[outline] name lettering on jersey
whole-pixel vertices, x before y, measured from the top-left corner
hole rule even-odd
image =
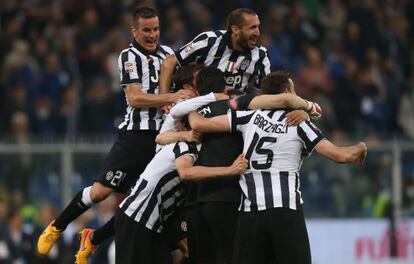
[[[267,120],[262,116],[259,114],[258,114],[255,119],[254,122],[255,125],[264,131],[278,134],[283,134],[287,133],[288,129],[287,125],[283,123],[272,123]]]
[[[211,107],[205,107],[201,109],[197,112],[201,115],[204,116],[206,116],[207,114],[211,114],[212,112],[210,108]]]

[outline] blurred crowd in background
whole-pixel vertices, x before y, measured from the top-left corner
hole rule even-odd
[[[258,13],[261,21],[261,44],[268,48],[273,70],[288,69],[294,74],[297,92],[301,97],[320,103],[325,114],[318,125],[326,135],[335,141],[351,141],[363,138],[369,142],[387,141],[396,137],[403,140],[414,140],[414,2],[409,0],[207,0],[163,0],[145,1],[123,0],[1,0],[0,6],[0,139],[2,143],[53,142],[64,140],[72,142],[110,141],[125,111],[125,97],[119,83],[117,64],[118,55],[132,40],[130,32],[130,13],[136,5],[143,4],[154,6],[159,10],[161,26],[161,42],[176,49],[185,44],[202,31],[224,29],[226,15],[235,8],[246,7],[253,9]],[[354,171],[348,167],[326,166],[316,158],[305,166],[304,191],[308,212],[329,212],[325,216],[359,216],[382,217],[389,214],[391,161],[390,153],[378,153],[368,158],[367,169]],[[20,192],[0,191],[0,260],[2,255],[2,240],[21,245],[16,252],[23,260],[33,253],[24,233],[37,234],[54,216],[58,202],[36,207],[26,205],[33,182],[30,175],[36,168],[35,159],[29,155],[21,155],[16,158],[0,162],[1,188]],[[411,153],[403,157],[404,185],[403,203],[414,213],[414,179]],[[93,219],[100,219],[114,210],[114,206],[97,210],[79,222],[83,225]],[[72,246],[74,232],[70,232],[70,236],[63,241],[67,248]],[[45,171],[39,179],[58,178]],[[51,263],[65,263],[60,259],[66,256],[57,254],[60,258],[51,259]]]
[[[209,0],[165,0],[143,1],[93,0],[87,1],[65,0],[3,0],[0,4],[0,59],[1,63],[0,102],[1,109],[0,134],[7,140],[30,140],[51,141],[62,138],[77,140],[95,135],[105,136],[113,134],[125,109],[124,95],[119,85],[119,76],[116,63],[119,53],[131,42],[130,25],[130,13],[137,4],[151,4],[159,10],[161,23],[161,43],[179,48],[202,31],[224,29],[226,15],[233,9],[243,6],[256,10],[261,20],[261,43],[268,48],[273,70],[287,69],[294,73],[298,94],[306,98],[320,103],[324,111],[324,117],[320,125],[326,134],[345,139],[365,137],[388,139],[395,135],[414,138],[413,103],[413,65],[414,21],[414,2],[407,0],[300,0],[296,1],[276,0],[231,0],[227,1]]]

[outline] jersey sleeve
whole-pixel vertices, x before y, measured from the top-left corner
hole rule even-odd
[[[167,114],[160,129],[159,134],[160,134],[169,130],[176,130],[177,126],[176,124],[176,120],[169,114]]]
[[[323,139],[325,138],[321,131],[311,122],[309,121],[305,121],[303,122],[297,126],[297,133],[300,138],[303,142],[306,150],[310,153],[314,150],[315,146]]]
[[[238,110],[244,110],[248,109],[248,106],[255,96],[253,95],[243,95],[229,100],[229,109]]]
[[[170,114],[173,118],[178,119],[179,119],[186,115],[192,111],[197,109],[200,107],[212,102],[216,101],[216,99],[213,92],[203,96],[200,96],[183,101],[182,101],[176,105],[170,110]]]
[[[203,64],[203,62],[198,62],[197,59],[208,52],[209,48],[209,39],[214,36],[211,36],[212,32],[205,32],[200,34],[190,42],[179,49],[175,53],[176,58],[180,66],[189,65],[187,64],[193,63],[197,61],[198,63]]]
[[[127,84],[138,83],[142,83],[142,71],[141,58],[130,51],[125,51],[120,54],[120,55],[118,59],[118,68],[120,76],[120,82],[121,86],[126,86]]]
[[[245,128],[249,126],[249,122],[250,122],[255,113],[255,111],[237,111],[230,109],[227,114],[228,120],[231,127],[232,132],[241,131],[242,133],[245,129]]]
[[[160,45],[161,48],[163,53],[167,55],[168,56],[174,54],[174,50],[170,47],[165,45]]]
[[[184,141],[180,141],[176,143],[173,150],[174,151],[175,159],[176,159],[182,156],[187,155],[191,156],[193,159],[193,163],[197,160],[198,156],[198,151],[196,145],[192,143],[189,143]]]

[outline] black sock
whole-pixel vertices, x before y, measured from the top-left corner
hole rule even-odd
[[[114,215],[109,221],[99,228],[94,231],[91,239],[91,243],[94,245],[98,245],[105,240],[110,237],[114,236],[115,232],[115,228]]]
[[[62,230],[66,229],[67,225],[73,221],[75,219],[81,215],[91,207],[86,206],[82,201],[82,196],[83,190],[82,190],[77,194],[76,194],[72,201],[69,204],[63,211],[56,219],[54,223],[52,225],[56,227],[58,230]]]

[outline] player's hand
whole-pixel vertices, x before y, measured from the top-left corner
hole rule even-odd
[[[176,102],[180,100],[185,100],[196,96],[196,95],[193,91],[189,90],[186,90],[182,89],[172,94],[173,96],[174,102]]]
[[[286,124],[289,126],[296,126],[303,122],[304,121],[309,120],[310,116],[305,112],[301,110],[296,110],[289,112],[286,116]]]
[[[170,103],[172,104],[168,104],[161,107],[161,110],[165,112],[167,114],[170,112],[171,108],[175,106],[175,103]]]
[[[229,175],[235,175],[240,174],[246,171],[248,166],[248,161],[249,160],[245,159],[244,154],[240,154],[233,163],[230,167]]]
[[[360,167],[362,167],[365,161],[367,154],[367,147],[365,143],[364,142],[360,142],[358,145],[360,146],[362,151],[361,150],[360,156],[356,159],[355,163]]]
[[[308,105],[306,111],[309,115],[312,120],[316,120],[320,118],[321,118],[322,114],[322,110],[320,106],[317,103],[309,101],[306,101]]]
[[[202,137],[202,133],[192,130],[190,131],[188,131],[186,139],[187,142],[194,142],[198,143],[201,142]]]

